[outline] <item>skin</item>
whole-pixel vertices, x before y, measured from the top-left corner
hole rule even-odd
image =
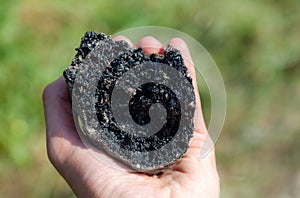
[[[72,116],[72,107],[67,86],[62,77],[47,86],[44,91],[43,96],[43,100],[46,123],[46,131],[47,151],[49,159],[56,169],[67,182],[74,192],[79,197],[184,197],[219,197],[219,178],[216,167],[215,158],[215,153],[213,144],[211,144],[212,150],[204,157],[200,158],[200,152],[204,141],[210,140],[203,118],[200,100],[196,83],[195,71],[188,47],[182,39],[178,38],[174,38],[169,41],[170,45],[180,50],[184,58],[185,63],[193,79],[193,84],[196,91],[196,110],[194,119],[195,125],[194,135],[187,152],[181,160],[161,174],[152,176],[140,173],[122,171],[123,167],[116,169],[103,164],[100,162],[86,149],[77,133]],[[137,43],[136,47],[142,47],[146,53],[163,53],[164,46],[157,40],[152,37],[148,36],[143,38]],[[133,42],[122,36],[117,36],[113,40],[123,40],[133,47]]]

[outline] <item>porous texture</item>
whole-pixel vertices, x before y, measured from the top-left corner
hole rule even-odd
[[[170,46],[165,50],[163,54],[145,54],[141,48],[134,49],[129,47],[124,41],[114,41],[108,36],[102,33],[98,34],[91,32],[87,32],[81,40],[81,45],[77,48],[77,53],[71,64],[64,72],[64,76],[69,87],[71,94],[73,90],[73,103],[81,107],[75,109],[81,123],[80,130],[80,135],[90,143],[107,153],[136,171],[154,174],[173,164],[179,160],[187,150],[190,140],[193,134],[193,118],[195,106],[195,100],[194,91],[192,85],[192,80],[185,66],[181,55],[179,51]],[[158,102],[165,108],[167,113],[165,123],[155,134],[151,135],[140,136],[136,133],[134,128],[130,131],[125,131],[120,126],[114,116],[112,110],[112,93],[118,80],[128,72],[146,64],[152,68],[147,70],[157,75],[166,76],[165,78],[173,80],[176,88],[183,90],[183,94],[164,85],[165,79],[160,78],[159,81],[145,83],[138,86],[136,90],[131,93],[128,103],[128,110],[133,121],[139,125],[143,126],[149,124],[151,120],[149,113],[150,106]],[[171,73],[167,75],[162,71],[154,71],[161,67],[159,64],[165,65],[176,70],[186,82],[177,81],[179,77]],[[138,75],[144,78],[149,74],[143,69]],[[94,93],[90,89],[91,81],[96,82]]]
[[[106,35],[102,33],[98,34],[94,32],[86,32],[84,36],[81,38],[81,42],[79,47],[74,49],[77,51],[77,52],[69,67],[68,68],[64,70],[63,74],[70,89],[72,92],[72,88],[75,81],[76,75],[80,65],[85,57],[99,44],[99,41],[110,38]]]

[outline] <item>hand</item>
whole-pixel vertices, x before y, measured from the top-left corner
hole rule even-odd
[[[200,149],[205,139],[209,138],[202,114],[201,106],[196,81],[195,71],[188,48],[184,41],[178,38],[173,38],[169,42],[172,46],[180,50],[184,58],[186,64],[193,79],[193,83],[196,93],[195,129],[191,144],[188,150],[182,159],[178,163],[168,168],[163,174],[151,176],[144,174],[121,171],[105,165],[100,162],[88,152],[77,133],[73,120],[71,103],[67,86],[62,77],[45,88],[43,96],[44,107],[46,123],[46,133],[48,157],[57,170],[68,183],[74,192],[79,197],[183,197],[219,197],[219,177],[216,169],[214,148],[204,158],[200,158]],[[163,49],[163,45],[158,41],[152,37],[144,37],[138,42],[137,47],[142,47],[146,53],[160,53]],[[124,40],[132,46],[134,45],[126,38],[122,36],[116,36],[114,40]]]

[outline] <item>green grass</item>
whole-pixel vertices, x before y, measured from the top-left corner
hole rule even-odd
[[[252,1],[248,0],[244,1],[232,0],[222,1],[186,1],[172,0],[160,2],[144,1],[74,1],[0,0],[0,157],[0,197],[73,197],[70,190],[53,169],[47,159],[45,148],[45,130],[41,98],[42,91],[46,85],[60,76],[63,70],[70,62],[75,53],[74,49],[79,43],[80,37],[87,31],[91,30],[112,34],[131,27],[150,25],[164,26],[180,30],[194,37],[209,51],[219,67],[224,79],[228,97],[227,117],[224,129],[217,145],[217,160],[222,186],[221,193],[223,197],[300,197],[299,187],[300,168],[300,124],[299,120],[300,82],[300,3],[296,0],[276,1],[278,0]],[[204,110],[209,111],[209,98],[203,93]]]

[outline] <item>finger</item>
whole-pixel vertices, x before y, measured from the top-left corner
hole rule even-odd
[[[186,65],[193,79],[196,79],[195,69],[194,66],[190,53],[189,49],[185,41],[180,38],[172,38],[168,43],[168,45],[170,45],[179,50],[181,53],[183,57],[185,65]]]
[[[197,93],[198,95],[198,89],[196,81],[196,76],[195,69],[190,53],[189,49],[185,41],[180,38],[172,38],[168,43],[168,45],[170,45],[175,48],[179,50],[181,53],[184,60],[184,62],[193,80],[193,86],[194,86]]]
[[[122,35],[118,35],[114,37],[113,36],[112,40],[117,41],[126,41],[124,42],[128,43],[129,46],[133,48],[134,46],[134,44],[130,41],[132,40],[130,40],[126,37]]]
[[[211,151],[214,151],[214,143],[208,133],[204,134],[198,133],[194,133],[193,137],[189,146],[189,148],[187,152],[187,155],[193,155],[195,158],[195,156],[198,158],[207,156]]]
[[[69,92],[67,86],[62,77],[60,78],[46,87],[43,94],[43,98],[44,110],[46,121],[47,152],[50,160],[58,171],[66,180],[75,192],[81,195],[81,191],[86,195],[90,193],[89,188],[93,185],[86,182],[91,181],[96,181],[100,184],[98,180],[100,174],[104,182],[112,175],[108,174],[113,172],[115,170],[106,165],[98,162],[97,159],[86,150],[77,133],[73,120],[71,102],[69,98]],[[83,179],[84,177],[89,179],[87,181]],[[98,151],[96,155],[99,155]]]
[[[73,143],[77,144],[81,144],[80,139],[76,131],[76,128],[73,120],[72,109],[69,93],[67,86],[63,78],[61,76],[60,78],[46,87],[44,91],[43,96],[44,111],[46,122],[47,141],[54,137],[62,137],[66,140],[70,140]]]
[[[180,38],[173,38],[167,43],[180,51],[183,57],[185,65],[187,66],[188,70],[191,75],[193,81],[193,85],[195,89],[196,102],[196,106],[194,118],[194,134],[186,154],[185,157],[190,158],[200,159],[202,155],[207,157],[210,164],[215,167],[214,144],[208,133],[205,123],[202,111],[200,97],[198,90],[197,82],[194,64],[192,60],[190,52],[188,47],[184,40]]]
[[[158,54],[163,54],[164,50],[164,47],[162,43],[153,37],[151,36],[145,36],[147,37],[143,37],[137,44],[136,47],[140,47],[143,48],[144,52],[147,54],[155,53]]]
[[[204,120],[202,112],[200,97],[198,90],[197,82],[196,77],[195,69],[190,53],[189,49],[187,45],[183,39],[179,38],[172,38],[168,43],[168,45],[170,45],[179,50],[181,53],[183,57],[185,65],[187,66],[189,73],[190,73],[193,80],[193,85],[195,90],[196,102],[196,107],[194,119],[195,131],[197,133],[207,133],[207,131]]]
[[[214,145],[213,143],[208,143],[209,139],[209,135],[207,134],[203,134],[195,133],[193,139],[194,145],[190,145],[187,151],[182,159],[177,163],[173,166],[171,170],[174,170],[188,174],[195,177],[195,173],[200,171],[200,174],[206,173],[210,173],[216,176],[214,177],[218,179],[218,175],[216,169],[216,163]],[[201,152],[200,150],[198,144],[201,148]],[[206,174],[202,175],[205,176]]]
[[[214,143],[207,132],[207,134],[194,133],[194,137],[192,138],[191,143],[184,157],[185,158],[201,160],[203,159],[208,160],[211,166],[215,168],[216,168],[215,152]]]

